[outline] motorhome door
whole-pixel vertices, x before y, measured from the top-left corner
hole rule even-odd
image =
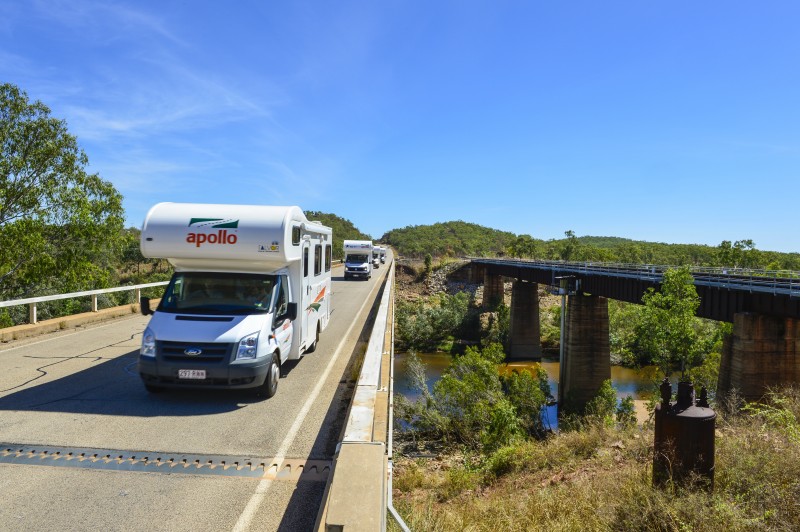
[[[311,248],[309,240],[304,240],[302,256],[303,258],[303,275],[301,291],[302,296],[300,307],[298,310],[301,315],[301,320],[302,334],[300,339],[301,345],[305,343],[305,348],[309,347],[309,342],[312,337],[309,332],[309,311],[312,301],[313,296],[312,292],[311,263],[311,259],[310,252]]]

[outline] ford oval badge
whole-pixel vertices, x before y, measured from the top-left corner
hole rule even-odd
[[[196,347],[190,347],[184,350],[184,354],[188,356],[197,356],[201,354],[202,354],[202,350],[200,348]]]

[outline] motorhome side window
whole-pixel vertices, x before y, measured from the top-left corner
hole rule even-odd
[[[332,256],[332,246],[329,245],[325,247],[325,271],[327,272],[331,270]]]
[[[287,283],[285,275],[279,278],[279,289],[276,301],[276,309],[275,316],[279,317],[283,315],[287,312],[288,308],[288,304],[287,289],[286,290]]]
[[[314,275],[317,276],[321,274],[322,268],[322,245],[318,244],[315,245],[314,266]]]
[[[310,248],[306,247],[303,254],[303,259],[304,277],[308,277],[309,271],[309,249]]]
[[[294,245],[298,245],[300,244],[301,236],[301,228],[297,226],[292,228],[292,244]]]

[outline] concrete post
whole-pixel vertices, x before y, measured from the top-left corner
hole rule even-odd
[[[565,342],[564,367],[561,372],[562,380],[559,384],[559,413],[570,412],[582,412],[587,402],[595,396],[603,382],[611,377],[610,364],[608,309],[607,299],[602,297],[578,294],[569,297],[565,338],[560,341]]]
[[[718,382],[718,394],[723,396],[734,389],[741,398],[750,401],[760,400],[769,387],[800,383],[800,319],[792,318],[781,318],[751,313],[737,313],[734,317],[733,334],[725,345],[720,368],[720,378]]]
[[[502,276],[490,274],[487,269],[484,274],[484,279],[483,298],[482,307],[489,309],[494,309],[497,305],[503,301],[504,293],[504,285]]]
[[[510,316],[510,346],[509,359],[514,360],[523,359],[528,360],[532,359],[541,360],[542,354],[540,335],[538,284],[516,280],[512,284],[512,294]]]

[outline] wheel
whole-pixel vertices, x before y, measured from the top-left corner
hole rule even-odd
[[[320,328],[319,324],[317,324],[315,340],[314,341],[305,351],[305,353],[311,353],[315,351],[317,347],[319,339],[320,333]]]
[[[152,393],[160,393],[164,391],[164,388],[162,387],[147,383],[144,383],[145,388],[147,392]]]
[[[272,353],[268,367],[267,376],[264,383],[258,390],[258,395],[268,398],[273,397],[276,393],[280,376],[280,370],[277,353]]]

